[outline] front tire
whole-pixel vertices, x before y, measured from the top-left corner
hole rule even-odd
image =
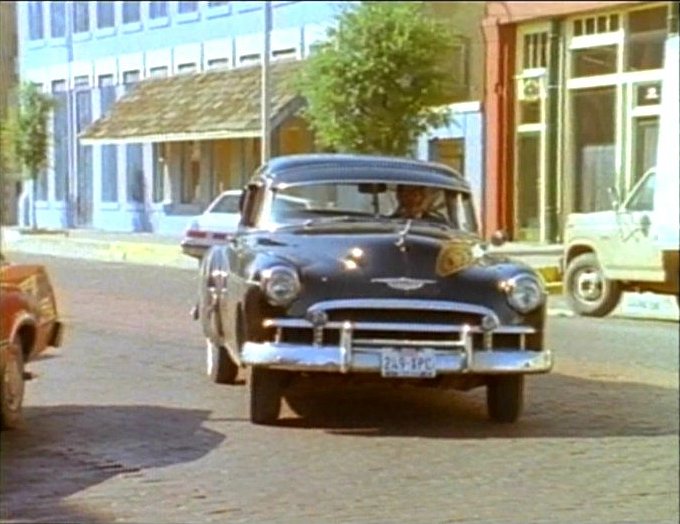
[[[604,317],[616,308],[621,298],[622,291],[620,282],[606,279],[595,254],[591,253],[584,253],[574,258],[569,264],[566,270],[564,280],[564,287],[567,300],[572,310],[578,314],[583,316]]]
[[[524,400],[524,375],[502,375],[498,376],[490,377],[487,383],[487,408],[489,417],[492,421],[502,423],[512,423],[516,422],[522,413]]]
[[[238,366],[231,357],[225,347],[217,344],[209,339],[206,339],[206,373],[212,382],[219,384],[235,384],[238,373]]]
[[[0,386],[0,402],[1,406],[0,415],[0,427],[3,429],[11,429],[19,427],[23,421],[22,412],[25,388],[24,373],[24,358],[21,345],[16,337],[6,349],[7,353],[6,365],[2,371],[2,382]]]
[[[277,420],[280,414],[282,393],[282,385],[284,372],[260,367],[252,367],[250,377],[250,419],[253,424],[269,425],[274,424]]]

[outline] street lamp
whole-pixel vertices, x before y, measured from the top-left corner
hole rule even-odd
[[[264,35],[262,65],[261,94],[261,164],[265,164],[269,160],[271,151],[270,106],[269,64],[270,60],[270,35],[272,22],[271,1],[264,1]]]

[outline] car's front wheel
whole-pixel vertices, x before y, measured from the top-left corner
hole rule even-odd
[[[578,314],[584,316],[602,317],[607,315],[617,307],[621,297],[622,291],[620,283],[606,278],[594,253],[584,253],[574,258],[566,268],[564,280],[564,288],[567,300],[572,310]]]
[[[274,424],[279,417],[281,406],[283,380],[285,375],[283,371],[270,369],[259,367],[252,367],[250,375],[250,418],[252,423],[267,425]]]
[[[21,423],[25,384],[24,377],[24,359],[21,344],[16,337],[5,349],[7,356],[4,368],[2,371],[2,382],[0,386],[0,399],[1,407],[0,428],[17,428]]]
[[[219,384],[234,384],[238,374],[238,366],[231,357],[225,347],[217,344],[210,339],[206,339],[206,372],[212,382]]]
[[[501,375],[490,377],[487,383],[487,407],[489,418],[495,422],[506,423],[513,423],[519,418],[523,410],[524,396],[524,375]]]

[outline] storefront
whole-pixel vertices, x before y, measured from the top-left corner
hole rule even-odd
[[[514,240],[546,243],[560,240],[562,223],[568,213],[600,211],[612,207],[608,191],[612,186],[624,195],[647,169],[655,164],[662,85],[663,48],[674,13],[669,2],[583,2],[570,4],[539,4],[541,8],[509,3],[510,11],[496,12],[494,20],[502,16],[503,26],[494,33],[488,17],[485,21],[488,46],[487,72],[492,71],[486,88],[487,148],[486,154],[488,183],[486,225],[488,230],[503,228]]]

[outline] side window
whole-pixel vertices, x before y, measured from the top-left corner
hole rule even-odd
[[[653,209],[655,178],[655,174],[650,174],[644,181],[634,192],[630,198],[626,207],[628,211],[652,211]]]

